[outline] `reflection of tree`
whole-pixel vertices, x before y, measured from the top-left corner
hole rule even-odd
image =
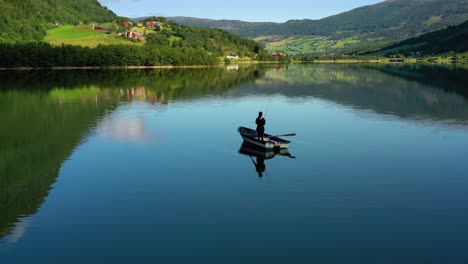
[[[2,128],[0,132],[0,238],[10,233],[19,217],[34,214],[47,196],[51,186],[55,181],[63,161],[69,156],[86,134],[106,112],[115,108],[120,100],[134,99],[163,102],[174,99],[198,97],[208,94],[219,94],[242,83],[250,82],[263,73],[255,69],[241,67],[236,71],[227,71],[221,68],[207,69],[143,70],[75,71],[0,71],[3,86],[0,90],[0,119]]]
[[[95,100],[88,100],[80,98],[80,103],[69,103],[59,100],[60,95],[51,95],[40,92],[29,92],[13,90],[6,92],[0,92],[0,117],[2,129],[0,131],[0,237],[4,236],[10,232],[18,217],[35,213],[47,195],[56,178],[62,163],[72,152],[89,130],[106,111],[113,108],[117,105],[118,98],[99,98],[102,103],[96,104]],[[97,97],[91,95],[92,99]]]
[[[463,96],[468,99],[468,82],[468,68],[461,66],[440,66],[428,65],[424,66],[418,65],[403,65],[395,67],[380,67],[379,70],[386,73],[406,79],[413,82],[415,80],[438,88],[448,92],[455,92]]]
[[[231,88],[247,82],[253,82],[255,79],[264,74],[264,70],[247,67],[240,67],[235,71],[230,71],[220,68],[178,69],[126,70],[106,70],[46,71],[27,71],[23,72],[13,71],[0,71],[0,77],[2,80],[2,87],[12,89],[49,90],[55,88],[73,89],[87,87],[99,87],[101,90],[106,89],[110,90],[117,89],[137,89],[143,87],[151,94],[155,94],[164,95],[165,100],[169,100],[196,97],[211,94],[220,94]],[[73,93],[73,90],[68,90],[68,93]]]
[[[436,67],[413,67],[342,65],[301,65],[299,66],[290,66],[287,71],[281,71],[271,70],[266,73],[266,78],[257,81],[257,86],[269,88],[256,91],[261,93],[270,92],[280,93],[290,97],[305,97],[310,96],[317,97],[358,108],[371,109],[379,113],[389,113],[404,117],[418,116],[438,120],[451,120],[468,122],[468,105],[466,99],[457,94],[467,95],[466,87],[468,80],[467,75],[468,71],[464,69],[452,69]]]

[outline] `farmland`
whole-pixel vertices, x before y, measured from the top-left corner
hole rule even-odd
[[[115,33],[110,33],[106,31],[102,31],[92,30],[92,26],[82,26],[64,25],[47,31],[47,35],[45,36],[44,41],[49,43],[53,45],[60,45],[64,44],[71,45],[75,45],[87,47],[95,47],[99,45],[110,45],[117,44],[132,45],[136,45],[140,46],[144,44],[144,41],[134,42],[115,35]]]

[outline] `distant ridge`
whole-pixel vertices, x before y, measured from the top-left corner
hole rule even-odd
[[[375,49],[375,47],[383,47],[392,43],[438,30],[448,26],[460,24],[468,19],[468,0],[388,0],[377,4],[360,7],[353,10],[318,20],[305,19],[301,20],[290,20],[284,23],[262,22],[248,22],[236,20],[221,20],[201,19],[186,17],[172,17],[168,18],[179,24],[222,29],[244,37],[254,38],[266,44],[271,51],[282,51],[290,53],[340,54],[353,53],[358,51]]]
[[[456,53],[468,52],[468,19],[467,21],[457,26],[451,26],[441,30],[422,35],[418,37],[409,39],[384,48],[376,52],[372,52],[369,54],[380,55],[385,55],[400,54],[405,55],[420,56],[445,53],[450,52],[458,52]]]

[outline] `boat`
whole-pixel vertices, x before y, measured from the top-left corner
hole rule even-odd
[[[258,139],[258,136],[256,130],[244,127],[240,127],[239,126],[238,131],[243,139],[247,142],[256,146],[261,147],[267,149],[284,149],[288,148],[288,147],[291,142],[268,134],[264,134],[264,140],[262,140]]]

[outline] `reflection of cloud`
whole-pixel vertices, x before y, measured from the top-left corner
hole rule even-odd
[[[27,229],[30,225],[30,221],[31,221],[29,217],[21,219],[16,224],[10,235],[9,234],[6,238],[5,236],[5,241],[9,243],[17,243],[24,235]]]
[[[125,142],[146,142],[151,140],[152,138],[147,127],[145,122],[142,118],[129,116],[125,117],[107,118],[103,120],[98,129],[98,134],[103,137],[110,138],[118,141]]]

